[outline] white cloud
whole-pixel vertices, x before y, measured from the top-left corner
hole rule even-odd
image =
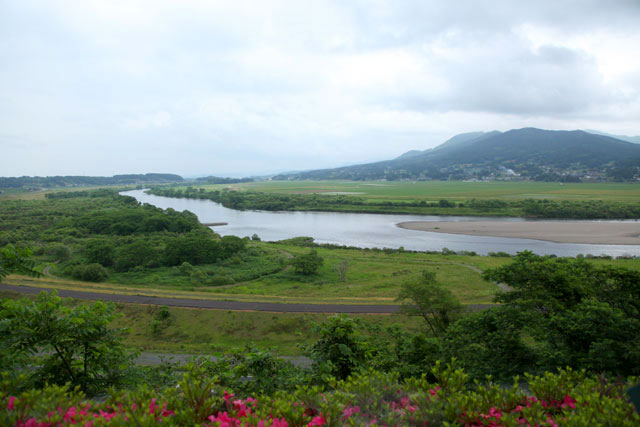
[[[0,4],[0,150],[0,169],[3,175],[44,174],[106,174],[137,171],[164,171],[188,174],[301,169],[384,159],[414,148],[424,149],[460,132],[530,126],[558,129],[592,128],[615,133],[640,134],[640,58],[636,53],[640,40],[640,2],[583,0],[563,2],[462,1],[453,3],[420,0],[392,1],[208,1],[138,0],[50,1],[27,0]],[[123,160],[121,149],[130,154]]]

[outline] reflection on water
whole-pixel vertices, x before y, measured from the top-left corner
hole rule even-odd
[[[225,222],[229,225],[213,227],[216,232],[222,235],[251,236],[256,233],[263,240],[272,241],[301,236],[311,236],[319,243],[329,243],[361,247],[395,248],[402,247],[411,250],[432,250],[439,251],[446,247],[456,251],[466,250],[484,254],[501,251],[513,254],[519,251],[530,250],[539,254],[555,254],[561,256],[574,256],[578,254],[610,255],[614,256],[627,255],[640,256],[640,245],[602,245],[558,243],[527,239],[474,236],[427,232],[403,229],[396,226],[399,222],[414,221],[463,221],[472,219],[494,221],[524,221],[520,218],[452,217],[440,216],[367,214],[351,213],[240,211],[226,208],[219,204],[208,200],[185,199],[163,197],[145,194],[143,189],[120,193],[136,198],[139,202],[151,204],[164,209],[172,208],[179,211],[188,210],[196,214],[202,223],[216,223]]]

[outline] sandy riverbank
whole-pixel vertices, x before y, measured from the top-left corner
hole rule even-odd
[[[540,221],[518,222],[490,221],[466,221],[452,222],[436,221],[432,222],[424,221],[398,223],[398,226],[402,228],[422,231],[469,235],[532,239],[563,243],[605,244],[628,245],[640,245],[640,222],[620,222],[616,223],[591,221]]]

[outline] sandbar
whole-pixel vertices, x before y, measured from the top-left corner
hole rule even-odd
[[[640,245],[640,222],[610,222],[588,221],[483,221],[413,221],[396,224],[402,228],[430,232],[511,238],[518,238],[542,240],[560,243],[607,244],[624,245]]]

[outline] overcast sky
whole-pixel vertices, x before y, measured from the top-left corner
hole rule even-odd
[[[206,175],[234,176],[337,166],[393,158],[409,150],[431,148],[457,133],[532,126],[549,129],[595,129],[615,134],[640,135],[640,0],[418,1],[334,1],[92,0],[62,1],[0,0],[0,176],[43,175],[109,175],[121,173],[170,172],[185,176]]]

